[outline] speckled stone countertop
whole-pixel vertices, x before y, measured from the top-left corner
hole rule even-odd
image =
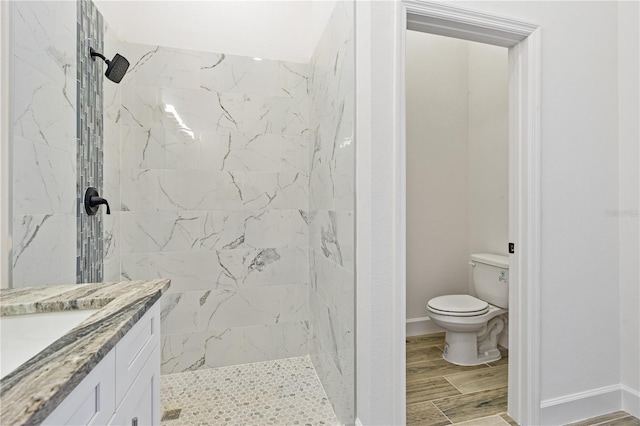
[[[23,425],[40,424],[88,374],[161,296],[170,286],[170,280],[147,280],[110,283],[53,286],[0,290],[0,315],[10,315],[85,309],[101,309],[0,381],[0,425]]]

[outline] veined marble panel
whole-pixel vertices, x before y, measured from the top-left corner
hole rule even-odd
[[[221,250],[217,252],[217,260],[222,268],[222,273],[217,279],[216,288],[223,289],[229,289],[262,286],[270,286],[303,283],[308,281],[308,260],[307,247],[301,247],[291,247],[256,249]]]
[[[61,1],[37,1],[23,2],[11,2],[11,17],[14,23],[11,27],[13,55],[33,68],[39,70],[62,88],[66,89],[68,98],[75,104],[76,83],[76,6],[75,2]]]
[[[66,278],[66,283],[75,282],[76,261],[76,219],[75,214],[48,214],[44,215],[22,215],[14,217],[13,230],[13,287],[25,287],[55,284],[62,284]]]
[[[123,211],[158,211],[158,194],[159,190],[158,179],[158,170],[152,169],[121,169],[120,175],[121,187],[121,205],[120,209]]]
[[[200,301],[205,292],[200,291],[193,292],[183,292],[166,294],[161,300],[162,304],[161,308],[162,334],[190,333],[201,329],[200,324]]]
[[[198,52],[165,47],[144,45],[132,43],[123,43],[123,55],[131,59],[131,66],[127,73],[126,82],[142,86],[168,87],[186,89],[198,89],[200,85],[200,56]]]
[[[160,89],[152,86],[139,86],[121,81],[121,104],[117,118],[118,122],[132,127],[149,128],[157,126],[161,123],[164,112],[160,108]],[[134,58],[127,58],[131,60]]]
[[[76,207],[76,153],[53,148],[15,135],[13,147],[13,157],[15,164],[13,171],[13,210],[15,215],[30,214],[68,214],[75,213]]]
[[[201,87],[211,91],[222,93],[239,93],[271,97],[284,97],[299,98],[309,95],[309,65],[306,64],[268,60],[258,60],[253,58],[222,54],[204,53],[201,57],[202,62],[200,75]]]
[[[310,249],[310,286],[317,296],[322,300],[323,304],[330,308],[337,316],[340,321],[350,330],[355,330],[355,314],[354,281],[355,283],[354,273],[342,267],[324,256],[313,249]]]
[[[12,104],[13,134],[27,140],[76,154],[76,112],[75,97],[76,89],[57,82],[37,69],[23,62],[14,55],[13,60],[12,87],[13,91]]]
[[[354,422],[354,296],[355,292],[354,267],[354,220],[355,190],[354,89],[355,85],[354,66],[354,3],[338,2],[312,57],[310,123],[311,133],[309,185],[310,293],[310,355],[340,422],[349,424]]]
[[[164,150],[165,142],[165,130],[159,127],[148,127],[121,125],[120,139],[121,141],[121,167],[124,169],[161,169],[165,168],[165,154]]]
[[[121,254],[121,273],[122,279],[132,280],[141,277],[153,278],[158,277],[172,279],[171,292],[181,292],[212,289],[217,276],[222,272],[215,259],[215,252],[205,251],[195,251],[193,252],[151,253],[133,254]]]
[[[310,246],[322,254],[329,259],[350,271],[354,272],[354,256],[355,252],[354,241],[355,236],[353,212],[343,211],[327,211],[324,210],[315,212],[310,222]]]
[[[301,356],[307,353],[308,325],[305,321],[210,330],[192,333],[165,335],[161,337],[162,363],[161,370],[163,374],[168,374],[207,368],[249,363],[268,360]]]

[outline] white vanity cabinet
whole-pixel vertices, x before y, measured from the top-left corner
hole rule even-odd
[[[154,304],[132,328],[51,414],[42,424],[54,426],[67,425],[94,425],[133,426],[160,425],[160,301]]]

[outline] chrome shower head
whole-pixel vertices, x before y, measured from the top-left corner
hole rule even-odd
[[[129,66],[129,61],[122,56],[116,53],[113,59],[109,60],[103,55],[97,52],[92,48],[90,48],[90,54],[94,61],[96,56],[104,60],[107,65],[107,69],[105,72],[105,76],[110,80],[116,83],[120,82],[124,76]]]

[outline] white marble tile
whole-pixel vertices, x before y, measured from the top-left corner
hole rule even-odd
[[[75,101],[75,93],[76,65],[76,28],[77,14],[75,2],[59,1],[33,1],[23,2],[18,1],[10,3],[12,20],[11,30],[13,55],[34,68],[39,70],[63,88],[66,83],[70,99]]]
[[[171,129],[182,132],[189,137],[196,139],[201,132],[210,131],[218,131],[221,127],[219,122],[225,113],[224,109],[221,106],[218,94],[209,92],[201,89],[197,90],[179,89],[160,89],[160,101],[157,108],[162,112],[162,126],[167,129]]]
[[[139,126],[120,125],[121,155],[121,167],[124,169],[160,169],[165,167],[165,154],[164,150],[165,142],[165,133],[164,129],[157,127],[144,128]]]
[[[202,331],[193,333],[165,335],[161,337],[162,364],[161,369],[163,374],[169,374],[200,369],[257,362],[282,358],[301,356],[307,353],[308,324],[304,322],[293,322]]]
[[[307,211],[308,205],[308,192],[307,187],[308,181],[307,177],[299,172],[274,173],[266,172],[228,172],[228,176],[222,175],[227,182],[226,187],[229,191],[227,193],[229,201],[237,200],[237,208],[254,210],[271,209],[295,209]]]
[[[213,367],[263,361],[304,355],[307,351],[307,325],[301,322],[244,327],[229,329],[229,333],[225,334],[221,340],[213,339],[208,342],[206,354],[206,366]]]
[[[297,98],[308,95],[309,64],[274,61],[266,59],[259,60],[247,57],[209,53],[202,53],[201,86],[211,91],[222,93],[237,93],[270,97],[284,97]]]
[[[147,129],[153,127],[157,127],[159,123],[162,123],[162,118],[165,113],[161,101],[160,89],[152,86],[141,86],[129,83],[120,82],[121,88],[120,96],[121,100],[121,105],[117,121],[125,125]]]
[[[281,172],[299,172],[307,176],[308,179],[310,167],[310,152],[311,140],[310,136],[294,136],[282,135],[281,156]]]
[[[202,137],[202,149],[203,155],[202,168],[225,171],[253,171],[276,172],[280,171],[281,151],[283,144],[283,135],[265,134],[247,135],[241,132],[229,131],[227,132],[212,132],[204,133]]]
[[[279,248],[251,249],[221,250],[217,253],[219,263],[223,271],[216,284],[218,288],[226,288],[230,289],[260,286],[269,286],[306,283],[308,279],[308,262],[307,247],[283,247]]]
[[[13,210],[15,214],[76,213],[76,154],[61,150],[37,143],[15,136],[13,147],[14,172],[13,179]]]
[[[251,287],[253,288],[212,290],[206,297],[201,309],[201,320],[204,328],[209,330],[257,325],[275,324],[279,322],[280,312],[280,294],[278,288],[270,287]]]
[[[245,243],[252,247],[269,247],[292,246],[300,246],[308,244],[308,226],[304,212],[297,210],[267,210],[250,217],[245,221]]]
[[[27,215],[14,217],[13,232],[13,287],[22,287],[55,284],[63,276],[75,275],[75,219],[72,215],[54,214],[46,215]]]
[[[250,95],[281,96],[278,78],[279,62],[271,60],[259,60],[248,57],[210,53],[203,53],[202,58],[202,67],[200,72],[201,86],[208,90],[220,93],[240,93]]]
[[[310,244],[315,250],[324,254],[327,258],[351,271],[354,271],[354,220],[352,212],[328,211],[317,211],[310,223]]]
[[[158,194],[159,190],[158,179],[158,171],[146,169],[122,169],[120,177],[121,183],[121,211],[158,211]]]
[[[103,244],[104,262],[111,262],[113,267],[116,266],[112,263],[116,262],[119,266],[120,256],[120,228],[121,230],[120,212],[116,211],[112,211],[110,215],[106,215],[106,211],[102,210],[103,236]],[[118,265],[117,275],[114,279],[119,279],[119,267]]]
[[[198,89],[200,85],[200,55],[196,52],[180,49],[130,43],[123,43],[122,54],[129,59],[131,65],[127,73],[126,82],[144,86],[166,87],[190,89]]]
[[[309,321],[309,286],[305,284],[303,285],[296,285],[280,286],[280,311],[281,315],[279,319],[281,322],[304,321]]]
[[[160,253],[125,254],[121,255],[121,275],[124,280],[163,278],[172,279],[171,292],[181,292],[203,290],[207,290],[212,288],[217,276],[221,272],[218,265],[215,261],[215,252],[205,251],[201,252],[182,252]]]
[[[159,196],[157,209],[171,211],[194,210],[215,210],[221,207],[217,201],[220,197],[221,187],[219,183],[221,178],[219,173],[200,170],[160,170],[158,174]]]
[[[161,309],[161,329],[163,334],[174,334],[183,332],[185,333],[200,329],[200,300],[206,292],[203,291],[197,291],[193,292],[189,292],[169,293],[164,295],[161,300],[162,304]]]
[[[271,133],[301,136],[309,129],[308,120],[308,99],[295,99],[284,97],[270,97],[250,96],[243,94],[223,93],[219,95],[221,112],[218,122],[218,128],[233,131],[238,131],[250,134]]]
[[[72,153],[76,151],[76,135],[75,86],[72,92],[59,83],[55,82],[35,68],[14,57],[13,66],[15,71],[12,75],[12,109],[13,131],[14,137],[19,136],[27,140]]]
[[[310,111],[311,143],[309,151],[310,170],[309,175],[309,195],[310,283],[309,302],[311,331],[309,345],[311,358],[339,420],[347,425],[354,421],[354,359],[353,342],[354,310],[354,221],[353,212],[355,200],[354,181],[355,160],[354,119],[354,87],[353,2],[338,2],[312,57],[310,93],[311,99]]]
[[[196,135],[192,136],[189,132],[175,128],[164,129],[164,168],[169,169],[201,169],[202,159],[201,161],[202,146],[201,135]]]

